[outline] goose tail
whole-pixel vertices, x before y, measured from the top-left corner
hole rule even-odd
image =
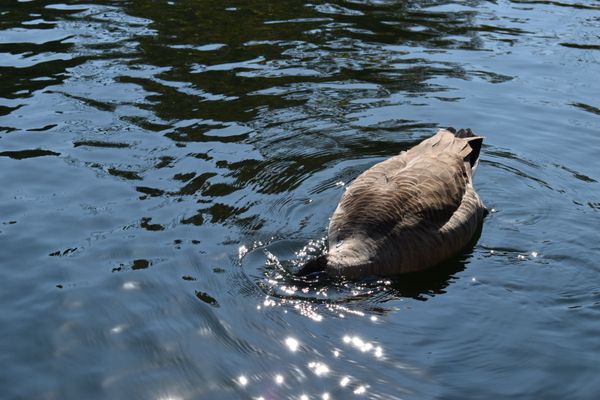
[[[470,153],[465,157],[465,161],[468,161],[471,166],[472,170],[475,171],[477,167],[479,162],[479,158],[484,137],[475,134],[470,128],[466,128],[457,130],[450,127],[445,129],[452,133],[453,133],[455,137],[466,140],[469,145],[471,149]]]

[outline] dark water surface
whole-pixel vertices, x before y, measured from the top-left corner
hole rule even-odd
[[[126,1],[68,2],[4,0],[0,9],[0,395],[4,399],[456,399],[547,398],[596,399],[600,390],[600,155],[600,2],[580,0],[416,1]],[[328,221],[345,186],[363,170],[432,134],[438,126],[470,127],[487,138],[475,184],[490,210],[478,242],[461,257],[426,275],[381,282],[309,284],[295,280],[288,271],[307,252],[319,253]]]

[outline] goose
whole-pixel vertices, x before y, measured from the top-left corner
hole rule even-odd
[[[476,135],[469,129],[438,129],[436,134],[410,149],[373,166],[357,177],[345,190],[330,220],[328,231],[329,250],[326,254],[308,261],[297,274],[301,276],[323,271],[332,278],[362,279],[368,277],[386,277],[426,270],[459,253],[473,240],[487,211],[473,185],[473,175],[478,163],[483,137]]]

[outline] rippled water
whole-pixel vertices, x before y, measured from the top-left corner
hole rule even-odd
[[[231,399],[327,399],[595,398],[600,391],[600,268],[599,264],[600,180],[600,2],[583,0],[413,1],[103,1],[65,4],[41,0],[4,2],[0,10],[0,330],[0,397],[8,399]],[[328,219],[346,185],[363,170],[432,134],[438,126],[470,127],[487,138],[475,185],[491,211],[476,244],[457,260],[427,274],[389,281],[308,283],[294,279],[289,271],[307,253],[321,252]]]

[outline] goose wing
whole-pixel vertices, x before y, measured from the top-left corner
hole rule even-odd
[[[330,244],[335,244],[351,236],[359,236],[373,238],[393,235],[408,230],[438,230],[448,223],[459,208],[468,189],[472,190],[470,165],[464,160],[471,151],[467,141],[457,138],[450,132],[441,130],[438,134],[422,142],[410,150],[377,164],[362,174],[348,187],[331,219],[329,230]]]

